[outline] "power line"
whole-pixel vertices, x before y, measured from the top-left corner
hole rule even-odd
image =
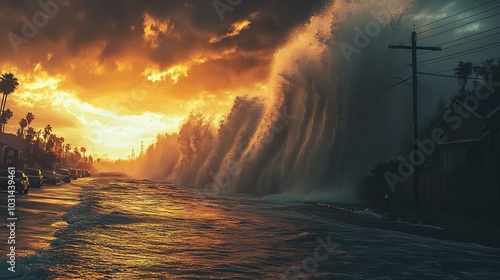
[[[414,77],[409,77],[405,79],[401,79],[403,80],[397,83],[382,89],[379,91],[385,91],[392,88],[397,86],[403,83],[407,83],[405,82],[407,81],[413,78]]]
[[[423,75],[434,76],[443,77],[460,79],[468,78],[466,79],[479,80],[484,80],[484,78],[466,77],[461,76],[447,75],[443,75],[434,73],[418,72],[417,72],[418,74]]]
[[[421,66],[427,66],[435,63],[442,62],[447,60],[454,59],[461,56],[462,55],[456,55],[456,56],[449,58],[443,59],[438,61],[427,63]],[[500,47],[500,45],[496,45],[485,49],[478,50],[467,53],[465,54],[471,54],[484,51],[495,48]]]
[[[498,29],[500,29],[500,26],[493,28],[483,31],[479,32],[463,37],[449,41],[440,43],[437,43],[437,45],[443,46],[451,43],[459,41],[476,36],[491,31]]]
[[[492,37],[496,35],[500,34],[500,32],[499,32],[492,34],[475,39],[475,40],[462,43],[449,47],[446,49],[450,49],[467,44],[479,41],[480,40],[481,40]]]
[[[447,70],[442,70],[434,72],[432,73],[437,74],[438,74],[454,70],[457,68],[455,66],[454,68],[446,69]],[[474,66],[479,65],[484,63],[476,63],[471,65]]]
[[[443,59],[435,62],[428,63],[422,66],[427,66],[432,64],[442,62],[447,60],[454,59],[460,57],[460,55],[455,56],[450,58]],[[493,46],[485,49],[474,51],[472,51],[466,54],[471,54],[480,52],[495,48],[500,47],[500,45],[496,45],[498,46]]]
[[[494,30],[500,29],[500,25],[496,27],[492,28],[479,32],[463,37],[456,39],[444,42],[438,43],[435,45],[442,46],[446,45],[459,41],[464,40],[468,38],[474,37]],[[485,36],[487,37],[483,37],[476,40],[474,41],[480,40],[484,38],[491,37],[489,36]],[[429,52],[422,53],[422,55],[424,55],[428,53],[432,53],[431,51]],[[493,35],[498,34],[500,33],[496,33]],[[452,48],[454,47],[450,47],[448,49]],[[473,41],[468,41],[471,42],[475,42]],[[467,43],[463,43],[462,45],[465,44]]]
[[[423,63],[424,64],[428,62],[431,62],[436,60],[440,60],[446,58],[463,54],[469,54],[467,53],[474,51],[475,53],[477,49],[477,51],[482,51],[484,47],[485,48],[492,46],[500,45],[500,42],[496,42],[494,43],[478,47],[474,49],[470,50],[463,51],[452,54],[447,55],[435,58],[422,61],[419,61],[419,63]]]
[[[462,18],[446,23],[442,25],[431,28],[427,30],[421,31],[420,34],[426,33],[431,31],[457,22],[468,19],[472,17],[473,17],[489,12],[498,8],[500,8],[500,5],[491,9],[483,11],[479,13]]]
[[[485,19],[490,18],[497,15],[500,15],[500,12],[475,20],[461,25],[460,25],[443,31],[438,33],[421,38],[420,40],[423,40],[440,35],[448,32],[461,27],[471,24],[475,22],[477,22]]]
[[[411,31],[416,30],[442,21],[456,16],[469,11],[476,9],[494,2],[497,0],[493,0],[491,1],[490,1],[468,9],[457,13],[441,19],[425,24],[420,26],[413,29],[408,30],[397,35],[399,36],[405,34],[406,34]]]
[[[481,40],[498,35],[500,34],[500,32],[496,32],[498,33],[491,34],[487,36],[482,37],[475,40],[469,41],[462,43],[446,48],[446,50],[452,49],[460,46],[468,44],[477,42],[477,41]],[[432,51],[430,51],[422,54],[422,55],[426,55],[427,54],[432,53]]]
[[[407,64],[407,65],[402,66],[388,73],[394,73],[399,72],[408,68],[412,66],[411,64]]]

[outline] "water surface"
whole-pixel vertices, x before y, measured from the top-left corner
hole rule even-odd
[[[7,265],[4,257],[0,265],[0,278],[7,279],[204,279],[500,279],[500,250],[470,243],[463,243],[418,236],[345,222],[345,215],[351,215],[353,220],[363,213],[342,213],[313,205],[297,203],[278,203],[265,199],[241,196],[223,196],[200,199],[191,190],[163,183],[110,178],[80,179],[71,184],[34,190],[26,197],[18,197],[17,262],[16,273],[7,273]],[[6,218],[6,208],[2,205],[2,217]],[[7,248],[5,243],[1,248],[3,257]],[[6,237],[7,231],[2,228],[1,235]]]

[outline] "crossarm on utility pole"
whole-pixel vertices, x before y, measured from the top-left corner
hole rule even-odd
[[[441,47],[418,47],[418,46],[414,48],[411,46],[401,46],[391,45],[390,44],[389,49],[404,49],[415,50],[413,49],[420,50],[427,50],[440,51],[442,50]]]

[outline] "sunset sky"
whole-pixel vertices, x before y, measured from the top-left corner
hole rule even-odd
[[[42,17],[43,8],[35,1],[0,1],[0,45],[0,73],[12,72],[19,80],[21,87],[8,98],[7,107],[15,113],[6,128],[6,132],[14,133],[20,119],[29,111],[36,115],[33,126],[38,129],[51,123],[53,132],[74,146],[85,146],[90,154],[107,155],[111,158],[126,158],[133,147],[138,155],[141,141],[148,145],[153,143],[158,132],[176,132],[186,116],[194,110],[213,115],[216,119],[228,112],[236,95],[260,95],[266,83],[274,53],[285,42],[292,28],[305,24],[310,16],[322,8],[327,0],[307,0],[272,1],[260,0],[243,1],[234,7],[225,5],[228,10],[223,13],[217,11],[212,0],[154,1],[109,0],[105,1],[58,1],[57,8],[50,4],[53,14],[49,19]],[[460,1],[446,1],[430,10],[428,6],[431,1],[416,1],[423,4],[418,9],[423,12],[417,20],[432,20],[463,9]],[[35,22],[40,26],[28,27]]]
[[[230,108],[235,95],[256,93],[260,83],[266,79],[273,52],[293,27],[304,22],[315,9],[321,8],[321,1],[291,1],[284,6],[275,1],[247,1],[227,12],[220,18],[211,1],[117,1],[68,1],[30,38],[20,44],[16,52],[7,37],[10,32],[23,37],[23,17],[33,23],[33,16],[43,9],[34,1],[1,1],[0,6],[0,32],[5,40],[0,40],[0,72],[13,72],[20,81],[20,88],[9,97],[7,107],[15,113],[6,128],[6,132],[14,132],[19,121],[29,110],[37,116],[32,126],[42,128],[49,122],[58,136],[65,137],[67,143],[86,147],[93,154],[107,154],[112,158],[125,158],[133,147],[138,152],[142,139],[147,145],[153,142],[158,132],[176,131],[184,118],[194,109],[221,116]]]

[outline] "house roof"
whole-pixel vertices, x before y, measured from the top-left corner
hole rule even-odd
[[[496,90],[495,92],[491,92],[485,100],[480,101],[479,106],[476,111],[476,112],[484,118],[488,118],[488,116],[492,114],[496,109],[497,111],[500,105],[500,91]],[[490,89],[485,88],[481,88],[481,91],[484,95],[484,92],[488,91]]]
[[[467,110],[468,112],[472,114],[476,117],[482,119],[483,117],[476,111],[472,110],[472,108],[471,108],[465,104],[459,99],[457,98],[449,105],[445,112],[449,111],[447,110],[452,110],[453,112],[452,108],[454,104],[458,103],[463,106],[463,108]],[[436,126],[437,127],[442,127],[444,121],[445,121],[443,116]]]
[[[491,113],[486,116],[486,118],[490,119],[492,117],[500,111],[500,105],[495,109],[491,112]]]
[[[500,104],[498,107],[494,109],[491,113],[486,116],[486,120],[485,122],[483,131],[486,132],[488,131],[495,126],[496,123],[500,121]]]
[[[456,98],[455,101],[448,107],[447,111],[451,109],[457,103],[461,105],[463,109],[467,111],[471,115],[467,118],[462,118],[457,112],[452,114],[460,117],[460,124],[455,130],[454,126],[458,123],[455,120],[451,121],[445,121],[443,116],[440,122],[435,127],[443,129],[447,137],[446,141],[439,144],[449,144],[469,141],[471,139],[480,139],[482,134],[483,124],[483,117],[473,110],[468,106]]]
[[[436,126],[436,128],[442,128],[447,136],[447,140],[443,144],[450,144],[460,142],[466,142],[470,139],[481,139],[500,119],[500,94],[497,92],[492,93],[484,100],[479,101],[479,106],[474,110],[467,105],[466,99],[467,97],[456,98],[449,106],[446,111],[450,110],[454,112],[453,107],[455,104],[459,104],[463,109],[465,111],[471,115],[467,118],[461,117],[458,113],[453,113],[453,116],[459,116],[461,120],[459,127],[455,129],[453,128],[457,123],[455,120],[446,122],[443,117]]]
[[[13,134],[9,134],[1,132],[0,133],[0,144],[2,144],[10,147],[17,150],[22,150],[26,149],[26,140]]]

